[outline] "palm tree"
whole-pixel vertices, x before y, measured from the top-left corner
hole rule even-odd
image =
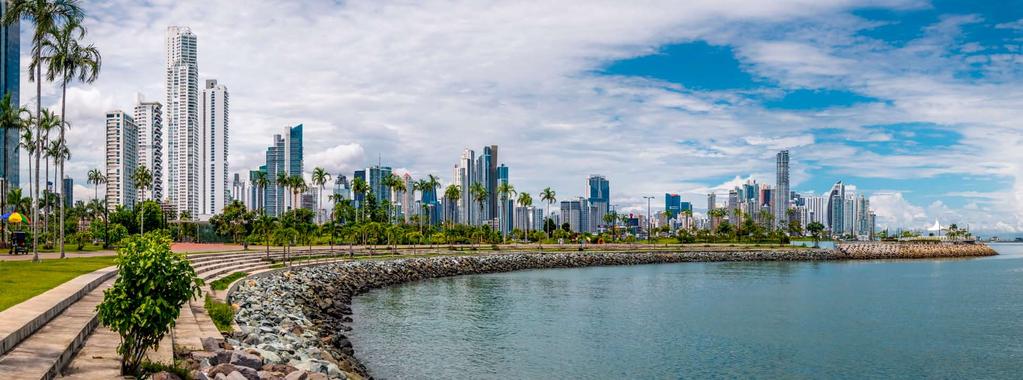
[[[144,165],[139,165],[136,169],[132,179],[136,188],[140,191],[141,199],[139,211],[140,215],[140,235],[142,235],[144,231],[144,205],[146,197],[145,196],[146,189],[152,187],[153,177],[152,172]]]
[[[355,178],[352,182],[352,189],[355,194],[363,196],[363,201],[359,202],[359,207],[360,215],[364,218],[365,200],[365,196],[369,189],[369,185],[364,179],[360,178]]]
[[[411,199],[415,199],[415,192],[419,191],[421,195],[420,198],[422,207],[426,208],[426,203],[422,200],[424,200],[425,189],[426,189],[428,185],[428,181],[425,179],[420,179],[412,183],[412,189],[409,190],[412,191],[412,195]],[[419,231],[422,235],[423,220],[422,216],[427,214],[419,210],[420,214],[417,220],[419,227]]]
[[[270,183],[267,173],[264,171],[257,171],[254,178],[252,178],[252,185],[258,189],[256,203],[257,201],[257,206],[261,211],[261,213],[265,213],[264,201],[265,193],[267,187]]]
[[[520,206],[527,210],[532,206],[532,198],[529,192],[523,192],[519,193],[517,201]],[[530,219],[527,212],[526,222],[524,223],[525,229],[526,242],[528,243],[529,237],[529,229]]]
[[[60,179],[55,178],[55,187],[60,189],[58,193],[59,213],[58,227],[59,233],[58,245],[60,246],[61,258],[65,258],[64,241],[64,200],[66,196],[63,191],[62,181],[63,177],[61,174]],[[51,154],[54,159],[54,164],[62,167],[65,161],[70,159],[71,155],[65,141],[61,140],[51,142]]]
[[[389,177],[392,179],[390,188],[395,194],[402,193],[408,191],[407,185],[404,180],[400,177],[393,174]],[[394,217],[397,221],[397,210],[394,210]],[[404,205],[403,203],[402,207],[405,208],[405,212],[407,213],[407,207],[410,205]]]
[[[277,198],[280,199],[280,203],[277,208],[277,215],[281,215],[286,209],[286,204],[284,194],[288,193],[288,189],[290,185],[289,177],[287,173],[283,171],[277,172],[275,180],[275,187],[280,190]]]
[[[434,199],[436,199],[436,191],[440,186],[439,178],[431,174],[428,174],[425,184],[422,191],[424,195],[428,191],[434,193]],[[424,206],[426,206],[425,203],[424,201]],[[426,213],[423,214],[426,215]]]
[[[502,239],[505,238],[504,233],[505,229],[503,225],[507,219],[506,208],[507,200],[517,195],[517,193],[513,185],[507,182],[501,182],[498,186],[496,190],[501,199],[500,216],[500,221],[499,225],[501,230]],[[507,229],[511,231],[511,228]]]
[[[320,216],[320,211],[322,208],[321,200],[323,192],[325,188],[325,184],[331,179],[331,175],[324,169],[320,167],[316,167],[313,171],[312,176],[312,180],[313,184],[319,187],[320,191],[317,195],[317,218],[322,224],[322,220]]]
[[[104,224],[104,242],[103,247],[105,248],[109,247],[109,220],[108,209],[105,200],[101,201],[98,199],[93,199],[87,206],[94,218],[98,218],[102,217]]]
[[[265,237],[266,255],[268,261],[270,257],[270,236],[278,224],[276,219],[263,213],[256,218],[254,225],[256,233],[261,233]]]
[[[45,114],[50,110],[44,110],[44,121],[37,127],[42,129],[42,136],[39,145],[44,162],[44,169],[43,186],[41,190],[43,194],[40,200],[43,216],[43,231],[49,230],[49,216],[51,212],[51,205],[46,200],[51,192],[49,188],[50,174],[50,161],[56,151],[50,143],[52,142],[49,137],[52,130],[58,128],[60,121],[55,114],[50,113],[50,118],[45,117]]]
[[[39,171],[42,149],[42,136],[41,129],[44,119],[41,104],[42,57],[43,45],[47,35],[63,23],[81,20],[83,14],[77,0],[8,0],[7,8],[0,22],[3,26],[11,26],[21,19],[26,19],[32,22],[35,28],[32,38],[32,57],[29,69],[29,80],[36,82],[36,112],[37,132],[35,136],[35,186],[33,190],[33,205],[39,197]],[[38,215],[38,207],[34,207],[32,223],[33,235],[33,261],[38,261],[38,235],[35,230],[35,219]]]
[[[470,187],[470,193],[472,196],[473,200],[475,200],[479,207],[479,215],[482,216],[484,204],[488,199],[489,195],[486,188],[479,182],[474,182]],[[482,243],[482,235],[480,238],[480,243]]]
[[[31,122],[31,114],[26,108],[17,106],[13,101],[12,94],[8,91],[0,102],[0,133],[7,137],[8,131],[28,128]],[[9,163],[7,159],[7,155],[3,155],[3,188],[0,188],[0,195],[6,195],[8,186],[11,182],[12,177]],[[8,202],[5,197],[0,196],[0,214],[6,211]],[[0,236],[4,236],[6,227],[5,224],[0,223]]]
[[[616,211],[612,211],[603,215],[603,221],[607,224],[611,226],[612,232],[612,241],[617,241],[617,229],[616,231],[617,223],[619,218]]]
[[[556,192],[549,187],[546,187],[541,193],[541,200],[547,203],[547,207],[545,213],[543,227],[546,231],[546,222],[549,217],[549,209],[551,204],[557,201],[556,196]],[[548,232],[550,239],[553,231]]]
[[[472,198],[479,206],[479,216],[482,217],[484,205],[489,196],[486,188],[479,182],[475,182],[470,186],[469,193]],[[482,218],[480,218],[480,223],[482,226]]]
[[[380,182],[380,185],[388,189],[389,194],[393,188],[401,181],[400,177],[392,173],[387,176],[383,177]],[[391,209],[392,200],[386,200],[386,212],[388,216],[388,223],[392,222]],[[384,199],[379,199],[378,202],[384,202]]]
[[[458,201],[461,197],[461,189],[459,185],[451,184],[445,189],[444,198],[446,201],[446,203],[453,204]],[[455,208],[451,206],[452,214],[447,220],[450,221],[454,219]]]
[[[290,177],[287,182],[288,182],[293,196],[292,201],[292,209],[296,210],[301,208],[301,194],[305,192],[308,188],[304,179],[301,175],[296,174]]]
[[[106,183],[106,179],[102,172],[98,169],[93,168],[89,171],[87,175],[87,183],[91,183],[94,184],[94,199],[98,199],[98,186],[101,184]]]
[[[85,37],[85,29],[81,26],[79,18],[69,18],[61,28],[47,30],[47,36],[43,41],[41,45],[46,54],[40,58],[47,63],[47,80],[52,81],[59,79],[61,83],[61,118],[58,141],[63,145],[65,144],[65,130],[69,125],[66,120],[66,94],[68,84],[75,79],[85,83],[93,83],[98,77],[101,65],[101,57],[99,51],[92,44],[85,46],[81,45],[78,40]],[[64,202],[61,200],[59,207],[60,211],[59,215],[61,257],[64,258]],[[63,179],[64,174],[64,159],[55,158],[57,178]],[[61,193],[62,199],[67,195]]]

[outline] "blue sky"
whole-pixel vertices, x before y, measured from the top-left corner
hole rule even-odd
[[[915,62],[878,62],[905,74],[948,76],[963,84],[1019,82],[1023,67],[1020,55],[1023,45],[1023,1],[936,1],[907,9],[864,8],[851,10],[847,15],[868,26],[858,28],[850,37],[852,44],[885,47],[896,49],[930,38],[936,25],[955,17],[969,18],[939,55],[959,56],[965,64],[954,68],[926,67],[939,62],[922,63],[919,68]],[[758,69],[758,62],[743,56],[733,44],[694,39],[663,44],[650,54],[609,62],[599,71],[601,75],[640,77],[696,91],[727,91],[765,110],[812,114],[838,110],[842,112],[859,106],[865,108],[888,108],[900,99],[875,94],[859,85],[855,68],[847,74],[851,80],[796,83],[788,83]],[[792,147],[793,165],[805,165],[806,175],[793,187],[796,191],[821,193],[837,180],[857,185],[860,192],[883,194],[898,193],[909,203],[932,206],[937,202],[951,208],[964,208],[977,200],[977,193],[998,193],[1013,188],[1014,175],[948,171],[938,174],[875,173],[866,168],[860,170],[853,165],[838,166],[799,154],[812,147]],[[900,156],[937,156],[962,147],[964,137],[960,130],[970,126],[957,123],[936,123],[925,119],[901,118],[878,124],[853,124],[850,128],[808,127],[813,144],[834,144],[875,155],[882,160],[898,160]],[[992,56],[1010,55],[1013,63],[1007,67],[994,67]],[[940,171],[946,166],[937,160],[932,163],[918,163],[911,167]],[[768,29],[757,38],[786,40],[785,30],[775,33]],[[703,183],[710,186],[728,180],[727,176],[710,176]],[[774,178],[762,175],[759,181],[770,183]],[[857,64],[872,65],[868,60]]]
[[[497,143],[517,190],[534,193],[551,185],[562,199],[584,195],[586,175],[599,172],[611,180],[613,202],[621,209],[646,210],[642,196],[677,192],[700,209],[708,192],[720,193],[751,177],[773,184],[773,156],[780,149],[791,150],[793,190],[823,192],[836,180],[854,184],[871,198],[883,226],[921,227],[937,219],[1006,235],[1023,231],[1023,59],[1023,1],[828,0],[603,2],[568,0],[553,2],[424,0],[414,3],[371,0],[278,2],[255,0],[246,3],[156,0],[85,1],[89,36],[104,53],[104,72],[94,85],[75,84],[69,91],[72,150],[70,173],[84,183],[84,172],[103,165],[102,114],[111,109],[131,109],[138,94],[155,101],[164,98],[164,37],[167,25],[189,25],[198,37],[200,80],[216,79],[231,91],[231,172],[257,168],[273,135],[288,125],[305,124],[306,170],[319,166],[342,175],[380,160],[416,177],[434,174],[447,182],[462,150]],[[44,104],[57,106],[56,88],[45,85]],[[80,185],[75,195],[90,198],[93,189]],[[23,76],[23,95],[35,92]]]

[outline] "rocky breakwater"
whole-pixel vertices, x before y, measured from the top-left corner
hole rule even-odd
[[[957,248],[921,250],[916,248],[905,250],[882,245],[871,249],[867,246],[832,250],[808,249],[753,250],[745,251],[614,253],[516,253],[473,256],[453,256],[390,260],[342,262],[269,273],[245,280],[230,294],[230,302],[239,308],[234,319],[240,329],[227,342],[259,356],[268,364],[286,365],[300,370],[324,375],[332,379],[358,379],[370,377],[368,371],[356,358],[354,349],[345,334],[350,330],[352,298],[374,288],[432,278],[470,274],[494,273],[528,269],[582,267],[587,266],[723,261],[800,261],[975,256],[989,254],[986,250]]]
[[[996,251],[985,244],[953,242],[852,242],[838,244],[836,248],[836,255],[849,259],[903,259],[926,258],[959,258],[997,255]]]
[[[344,262],[271,273],[243,281],[231,295],[229,300],[239,308],[234,319],[240,330],[227,340],[229,344],[248,350],[264,359],[267,364],[287,365],[305,371],[323,374],[332,379],[354,379],[369,378],[368,370],[356,359],[352,345],[345,335],[350,330],[352,298],[371,289],[424,279],[459,275],[504,272],[527,269],[712,261],[826,260],[835,258],[831,250],[800,250],[785,249],[776,251],[697,252],[675,253],[562,253],[552,254],[518,253],[477,256],[457,256],[375,261]]]

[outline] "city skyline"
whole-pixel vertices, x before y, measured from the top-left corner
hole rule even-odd
[[[285,125],[306,124],[306,170],[319,166],[347,175],[371,165],[381,153],[395,172],[411,171],[415,178],[434,173],[446,183],[451,160],[466,146],[501,145],[503,163],[515,168],[510,180],[519,190],[535,193],[548,185],[569,196],[587,196],[583,181],[588,173],[603,173],[614,185],[615,204],[638,211],[646,209],[641,196],[677,192],[686,200],[702,206],[712,190],[722,199],[729,189],[751,177],[767,181],[774,177],[775,153],[787,147],[792,153],[791,190],[825,192],[837,179],[857,184],[878,211],[879,223],[921,228],[937,219],[971,225],[977,230],[1018,231],[1021,227],[1015,128],[1019,71],[1002,65],[1006,40],[1019,34],[1019,14],[1011,9],[972,9],[955,5],[894,1],[865,8],[823,2],[812,10],[782,1],[744,12],[711,5],[633,9],[624,4],[571,15],[572,3],[544,11],[564,17],[564,26],[531,27],[524,18],[518,27],[557,36],[551,49],[533,32],[521,36],[526,47],[515,50],[445,52],[445,46],[395,45],[400,35],[383,28],[436,13],[430,2],[407,8],[355,2],[339,8],[316,4],[275,6],[254,2],[250,14],[231,14],[227,4],[209,4],[206,12],[189,11],[200,4],[183,1],[172,8],[125,3],[99,9],[86,20],[91,36],[112,62],[97,85],[71,87],[68,101],[76,123],[69,138],[74,155],[66,173],[75,180],[79,200],[92,197],[83,179],[86,169],[102,166],[97,131],[106,111],[130,107],[137,91],[155,100],[163,95],[164,37],[167,25],[189,26],[198,37],[200,78],[217,78],[231,85],[233,123],[231,174],[259,167],[268,137]],[[456,13],[480,15],[470,34],[440,25],[413,23],[409,25],[460,43],[503,39],[513,31],[487,25],[486,19],[517,11],[512,5],[483,10],[462,4]],[[263,32],[246,27],[269,11],[314,17],[308,25],[269,24]],[[428,50],[447,66],[466,68],[441,74],[419,61],[401,65],[374,63],[419,54]],[[321,24],[339,27],[332,38],[302,41],[286,27],[314,36]],[[640,17],[594,26],[593,16],[636,11]],[[803,40],[797,31],[820,26],[832,32],[821,40]],[[595,29],[584,37],[560,28],[584,23]],[[324,53],[354,57],[357,66],[322,58]],[[484,52],[496,58],[494,69],[478,65]],[[22,77],[22,104],[30,104],[25,87],[35,85]],[[761,31],[782,23],[792,23],[791,31]],[[899,62],[916,57],[929,60],[911,68]],[[868,59],[879,64],[863,69],[856,64]],[[111,22],[120,13],[140,16]],[[52,93],[44,98],[44,105],[56,104]],[[327,53],[308,44],[333,47]],[[287,66],[288,73],[264,69]],[[717,16],[729,22],[710,23]]]

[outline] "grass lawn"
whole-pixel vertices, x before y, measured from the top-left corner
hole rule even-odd
[[[114,264],[115,256],[103,257],[73,258],[61,260],[45,260],[41,263],[33,263],[29,261],[0,261],[0,310],[3,310],[44,292],[76,277]]]

